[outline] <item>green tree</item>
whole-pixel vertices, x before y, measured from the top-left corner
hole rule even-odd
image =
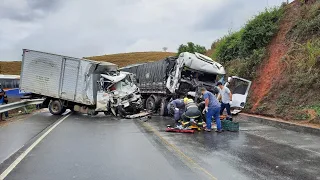
[[[186,45],[182,44],[179,46],[178,51],[178,55],[183,52],[187,52],[194,53],[196,52],[201,54],[205,54],[207,51],[205,47],[197,44],[195,44],[192,42],[188,42]]]

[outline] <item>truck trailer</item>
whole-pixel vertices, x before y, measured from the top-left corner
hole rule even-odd
[[[170,57],[154,62],[131,65],[121,68],[120,70],[132,73],[136,75],[136,83],[140,90],[142,97],[143,105],[149,110],[155,111],[159,110],[160,115],[167,115],[166,106],[170,99],[178,98],[180,96],[184,96],[188,94],[193,95],[197,100],[200,96],[200,88],[203,87],[217,95],[218,91],[215,85],[219,75],[224,76],[226,73],[224,67],[210,58],[201,54],[184,52],[177,57]]]
[[[77,111],[91,115],[95,115],[99,112],[103,112],[108,115],[111,111],[115,115],[123,116],[139,112],[142,108],[141,96],[138,88],[134,83],[135,81],[132,73],[124,72],[119,71],[117,65],[107,62],[100,62],[84,59],[75,58],[32,50],[24,49],[22,57],[22,64],[20,82],[20,90],[31,93],[30,98],[43,98],[45,99],[42,105],[43,108],[48,108],[51,113],[55,115],[59,115],[63,113],[68,109],[73,111]]]

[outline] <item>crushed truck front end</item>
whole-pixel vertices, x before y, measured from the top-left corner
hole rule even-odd
[[[191,53],[185,52],[180,54],[176,61],[175,68],[171,73],[167,81],[167,87],[171,93],[185,94],[189,93],[189,94],[193,92],[195,94],[199,91],[199,87],[206,87],[210,91],[214,93],[218,93],[215,87],[217,80],[217,76],[222,75],[223,77],[226,73],[224,67],[220,64],[214,61],[210,58],[201,54],[197,53]]]
[[[139,88],[135,84],[134,77],[132,73],[124,72],[120,71],[118,75],[101,74],[100,83],[100,91],[98,92],[97,107],[97,111],[102,110],[98,108],[103,107],[99,103],[104,101],[101,99],[108,99],[108,103],[105,107],[111,111],[115,115],[125,116],[129,114],[134,114],[139,112],[142,108],[142,104],[140,92]],[[104,96],[98,95],[102,93],[105,94]]]

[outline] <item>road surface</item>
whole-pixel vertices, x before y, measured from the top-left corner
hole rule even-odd
[[[209,133],[182,134],[165,132],[166,125],[172,122],[169,118],[153,117],[150,121],[119,119],[109,116],[100,115],[93,117],[75,114],[66,115],[58,120],[43,132],[37,144],[17,163],[5,168],[7,173],[6,180],[81,179],[138,179],[175,179],[193,179],[220,179],[224,180],[237,179],[245,180],[258,179],[300,179],[320,179],[320,142],[319,137],[295,132],[241,120],[241,129],[240,133],[225,132],[221,134]],[[43,119],[48,119],[46,113],[37,115],[34,121],[39,121],[39,116],[43,114]],[[2,147],[4,142],[0,142]]]

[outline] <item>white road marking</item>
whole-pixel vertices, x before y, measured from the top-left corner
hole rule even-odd
[[[36,140],[31,146],[27,148],[27,150],[22,153],[5,171],[0,175],[0,180],[4,180],[13,169],[27,156],[29,152],[43,140],[48,134],[62,122],[72,114],[72,112],[61,119],[56,123],[49,129]]]

